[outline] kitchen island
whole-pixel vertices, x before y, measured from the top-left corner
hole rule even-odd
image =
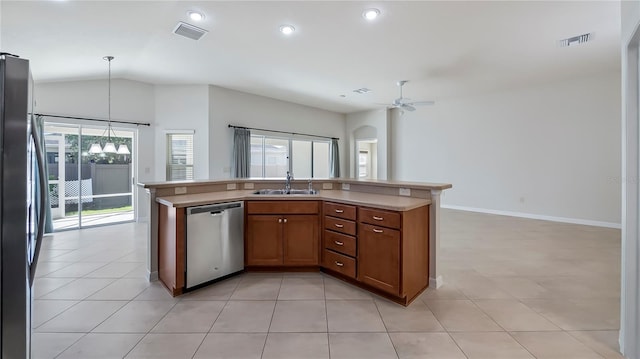
[[[386,181],[371,181],[339,178],[313,181],[314,194],[256,194],[257,190],[283,188],[284,180],[238,179],[211,181],[170,182],[138,184],[146,189],[150,206],[148,271],[150,280],[160,279],[173,295],[180,295],[185,288],[184,279],[185,217],[186,207],[241,201],[245,204],[245,266],[247,270],[321,270],[406,305],[428,286],[438,287],[443,281],[438,269],[440,197],[441,190],[451,188],[451,184]],[[292,189],[306,188],[310,184],[305,180],[293,180]]]

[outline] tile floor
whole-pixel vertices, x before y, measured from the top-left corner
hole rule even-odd
[[[47,239],[43,248],[34,287],[33,336],[33,358],[40,358],[359,358],[622,358],[616,349],[619,323],[620,277],[620,232],[616,230],[447,210],[442,211],[442,270],[446,284],[438,290],[428,289],[407,309],[323,274],[245,274],[176,298],[171,298],[161,285],[145,281],[146,227],[133,223],[58,233]]]

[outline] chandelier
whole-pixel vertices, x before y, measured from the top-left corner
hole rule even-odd
[[[100,138],[100,139],[104,138],[105,132],[107,135],[107,139],[103,148],[99,142],[91,144],[88,152],[92,154],[110,153],[121,154],[126,155],[131,153],[126,144],[120,144],[116,150],[115,144],[111,139],[111,134],[113,134],[114,138],[117,137],[111,125],[111,61],[115,58],[112,56],[106,56],[102,58],[108,62],[108,125]]]

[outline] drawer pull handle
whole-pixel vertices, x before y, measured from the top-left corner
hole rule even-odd
[[[335,209],[335,213],[342,213],[345,211],[340,209]]]
[[[385,220],[384,219],[383,217],[373,216],[373,219],[379,221]]]
[[[338,228],[342,228],[345,226],[342,224],[336,224],[334,225]]]
[[[335,264],[340,267],[342,267],[345,265],[343,263],[336,261],[335,260]]]
[[[286,222],[287,224],[287,219],[286,218],[283,220],[285,224]]]
[[[334,241],[335,244],[341,246],[345,245],[344,244],[343,242],[338,241]]]
[[[282,218],[278,219],[278,223],[282,223],[282,219],[280,219]]]
[[[383,233],[383,230],[379,229],[375,229],[374,227],[373,231],[376,233]]]

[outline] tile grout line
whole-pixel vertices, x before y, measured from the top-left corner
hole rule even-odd
[[[264,355],[264,351],[266,347],[266,344],[269,338],[270,330],[273,320],[276,308],[278,303],[278,299],[282,286],[284,280],[284,276],[280,278],[280,283],[274,304],[274,307],[271,316],[269,324],[265,338],[265,342],[264,342],[261,354],[261,359]]]
[[[329,320],[327,303],[326,292],[326,286],[325,277],[321,275],[323,286],[323,292],[325,311],[325,320],[327,337],[327,343],[328,355],[329,359],[331,359],[331,353],[330,336],[328,324]]]
[[[388,329],[383,317],[378,306],[377,302],[374,297],[373,302],[373,303],[375,307],[381,321],[382,322],[385,329],[385,333],[387,336],[390,342],[391,343],[397,358],[399,358],[399,354],[395,345],[388,331]]]

